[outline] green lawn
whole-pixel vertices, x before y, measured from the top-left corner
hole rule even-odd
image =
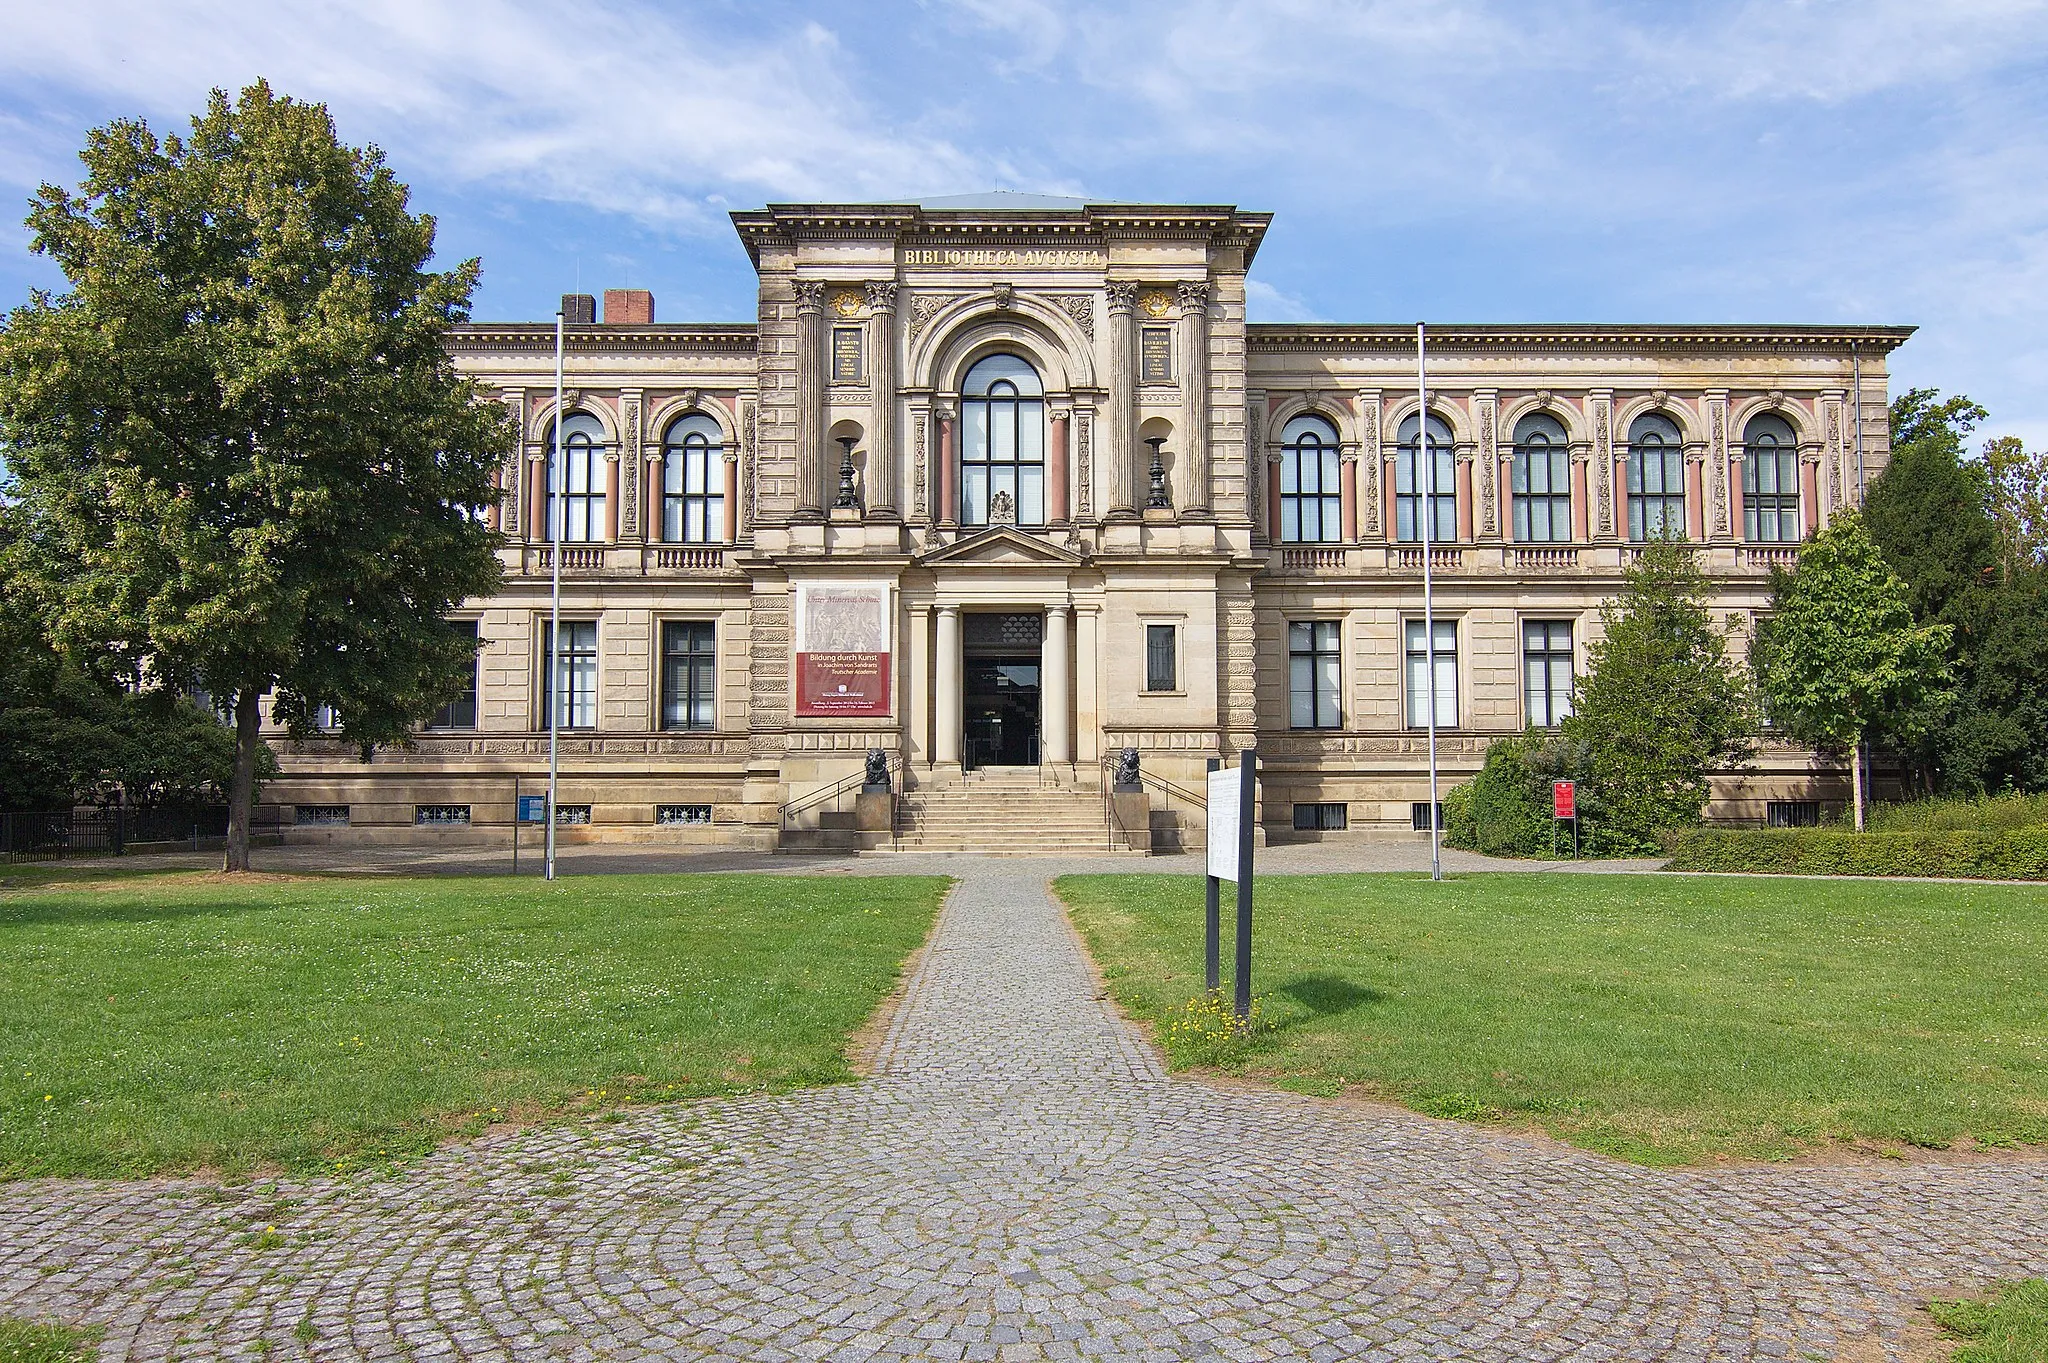
[[[2048,1363],[2048,1281],[2039,1278],[2004,1284],[1988,1301],[1939,1301],[1930,1304],[1930,1312],[1945,1332],[1967,1341],[1951,1354],[1949,1363]]]
[[[37,876],[0,891],[0,1176],[73,1175],[127,1176],[187,1169],[346,1169],[425,1151],[444,1136],[507,1120],[642,1101],[831,1082],[849,1076],[845,1043],[893,986],[902,962],[926,935],[947,883],[939,878],[806,878],[715,875],[534,879],[246,879],[188,875],[60,882]]]
[[[1692,1163],[1721,1156],[1774,1158],[1837,1140],[1942,1146],[1966,1137],[1992,1144],[2048,1142],[2048,889],[1746,878],[1486,874],[1432,884],[1424,877],[1377,875],[1267,878],[1257,882],[1254,982],[1267,1028],[1225,1064],[1307,1092],[1382,1097],[1440,1116],[1537,1124],[1571,1143],[1646,1164]],[[1056,884],[1119,1000],[1134,1016],[1161,1024],[1171,1058],[1189,1064],[1217,1054],[1189,1041],[1187,1004],[1201,992],[1202,881],[1144,875],[1067,877]],[[1225,886],[1224,974],[1229,989],[1232,891]]]

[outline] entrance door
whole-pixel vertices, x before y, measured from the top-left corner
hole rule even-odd
[[[1039,761],[1040,659],[1036,654],[1025,656],[996,656],[970,657],[964,660],[964,734],[963,763],[968,769],[990,766],[1037,766]]]

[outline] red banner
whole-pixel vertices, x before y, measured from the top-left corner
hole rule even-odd
[[[1554,819],[1575,819],[1575,782],[1567,780],[1553,781],[1553,807]]]
[[[889,672],[890,654],[883,652],[815,652],[797,654],[797,716],[888,717],[891,712]]]

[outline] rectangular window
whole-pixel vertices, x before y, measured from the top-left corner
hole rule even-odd
[[[1815,801],[1768,801],[1766,811],[1766,826],[1773,828],[1817,827],[1820,817],[1819,803]]]
[[[1682,537],[1686,534],[1683,461],[1683,450],[1674,447],[1652,446],[1630,450],[1627,461],[1627,498],[1630,540],[1638,542],[1670,536]]]
[[[1743,462],[1744,540],[1753,543],[1798,542],[1801,537],[1799,521],[1799,490],[1796,450],[1753,448],[1745,451]]]
[[[1293,807],[1293,828],[1298,831],[1338,831],[1348,828],[1348,806],[1341,802],[1318,802],[1314,803],[1296,803]]]
[[[1149,623],[1146,627],[1146,691],[1151,692],[1170,692],[1178,690],[1175,626]]]
[[[1296,729],[1341,728],[1341,687],[1340,634],[1338,621],[1297,622],[1288,625],[1290,726]]]
[[[716,543],[727,538],[723,447],[708,441],[701,432],[692,431],[681,444],[670,443],[662,469],[661,534],[665,543]]]
[[[433,805],[417,805],[415,809],[415,823],[419,826],[467,826],[470,822],[470,805],[457,805],[437,804]]]
[[[564,543],[592,543],[604,540],[606,527],[606,481],[604,448],[579,432],[572,429],[557,466],[550,469],[550,494],[560,493],[559,505],[549,505],[550,527]]]
[[[350,821],[350,806],[344,805],[296,805],[294,809],[294,823],[303,826],[347,826]]]
[[[458,695],[439,710],[426,726],[431,729],[473,729],[477,722],[478,664],[477,655],[478,621],[449,621],[450,628],[465,640],[469,649],[470,659],[461,690]]]
[[[1165,327],[1146,327],[1141,329],[1140,348],[1141,381],[1147,383],[1167,383],[1173,380],[1171,330]]]
[[[1411,807],[1411,823],[1414,831],[1425,832],[1432,830],[1431,815],[1432,807],[1429,802],[1412,802]],[[1440,828],[1442,815],[1442,804],[1434,805],[1437,823]]]
[[[591,806],[587,804],[563,804],[556,807],[556,825],[588,825],[591,821]]]
[[[664,804],[655,806],[655,823],[659,826],[683,826],[708,825],[712,824],[712,804]]]
[[[1572,539],[1569,452],[1564,447],[1532,446],[1516,450],[1512,466],[1512,499],[1513,539],[1518,542],[1564,542]]]
[[[542,701],[537,713],[542,717],[539,727],[545,728],[550,705],[557,694],[561,697],[555,720],[558,727],[576,729],[595,728],[597,718],[597,627],[594,621],[565,621],[560,621],[560,658],[555,658],[556,649],[544,647],[542,665]],[[542,631],[544,640],[546,626],[543,620]]]
[[[337,708],[330,704],[319,704],[312,707],[311,720],[314,728],[322,730],[338,729],[341,724]]]
[[[716,728],[716,684],[715,624],[708,621],[666,621],[661,629],[662,728],[669,730],[711,730]]]
[[[1430,453],[1435,466],[1433,484],[1426,479],[1427,470],[1422,464],[1412,443],[1400,449],[1396,458],[1396,539],[1401,542],[1421,542],[1423,528],[1422,511],[1426,491],[1435,514],[1429,526],[1431,543],[1456,541],[1456,491],[1454,450],[1448,445],[1439,445],[1433,436],[1430,443]]]
[[[1574,665],[1570,620],[1530,620],[1523,622],[1523,656],[1525,715],[1530,727],[1554,728],[1571,713]]]
[[[1407,721],[1410,727],[1427,727],[1430,722],[1432,692],[1436,726],[1443,728],[1456,728],[1458,724],[1456,622],[1441,620],[1435,622],[1434,647],[1435,676],[1433,687],[1430,679],[1428,639],[1423,620],[1411,620],[1406,623],[1406,662]]]

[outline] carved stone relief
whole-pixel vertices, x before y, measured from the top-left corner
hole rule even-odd
[[[929,414],[921,409],[914,416],[913,465],[913,515],[921,519],[926,515],[927,487],[927,449]]]
[[[1495,484],[1498,466],[1498,448],[1495,423],[1495,403],[1493,399],[1484,399],[1478,403],[1480,423],[1479,462],[1479,487],[1480,533],[1490,535],[1496,532],[1496,509]]]
[[[502,471],[503,495],[500,502],[500,526],[510,534],[525,526],[525,463],[520,454],[526,447],[526,400],[524,389],[509,389],[503,393],[502,398],[520,434],[519,442]]]
[[[1709,496],[1712,512],[1714,534],[1730,533],[1730,509],[1727,484],[1728,464],[1725,398],[1710,399],[1711,423],[1708,459],[1710,469]]]
[[[1599,534],[1612,534],[1614,530],[1612,478],[1613,464],[1609,425],[1609,398],[1598,398],[1593,401],[1594,429],[1594,445],[1593,454],[1595,466],[1597,519]]]
[[[1183,313],[1194,311],[1206,311],[1210,300],[1211,286],[1207,280],[1182,282],[1177,285],[1177,303]]]
[[[1092,412],[1077,410],[1075,423],[1076,431],[1076,464],[1075,509],[1078,517],[1092,518]]]
[[[1048,296],[1049,301],[1071,317],[1089,341],[1095,340],[1095,318],[1092,295],[1082,294],[1056,294]]]
[[[798,280],[793,284],[797,308],[800,313],[822,312],[825,306],[826,282],[819,280]]]
[[[642,480],[644,463],[642,455],[643,437],[641,426],[642,407],[638,397],[629,397],[623,403],[622,426],[622,447],[620,461],[620,536],[626,540],[637,536],[639,515],[639,488]]]
[[[865,287],[865,297],[868,308],[876,312],[894,312],[899,286],[895,281],[869,282]]]
[[[1843,487],[1841,412],[1839,404],[1831,402],[1826,405],[1826,420],[1825,437],[1829,486],[1829,505],[1831,509],[1840,507],[1844,504]]]
[[[1014,302],[1015,293],[1014,286],[1007,282],[999,282],[991,286],[991,295],[997,308],[1003,310],[1010,310]]]
[[[1263,457],[1264,397],[1256,395],[1246,411],[1247,453],[1245,469],[1247,514],[1257,534],[1263,535],[1267,524],[1264,512],[1265,474]]]
[[[1138,284],[1130,281],[1111,281],[1106,284],[1106,295],[1110,313],[1130,313],[1135,307],[1138,291]]]
[[[1364,475],[1364,486],[1360,513],[1361,532],[1369,536],[1381,533],[1381,500],[1380,481],[1383,464],[1381,421],[1382,412],[1379,397],[1361,395],[1359,399],[1359,418],[1361,465]]]
[[[758,520],[758,463],[756,453],[756,407],[749,403],[744,409],[741,422],[742,474],[747,484],[746,509],[746,526],[750,529]]]
[[[913,297],[911,307],[907,333],[909,338],[914,341],[929,324],[936,315],[960,296],[956,294],[920,294]]]

